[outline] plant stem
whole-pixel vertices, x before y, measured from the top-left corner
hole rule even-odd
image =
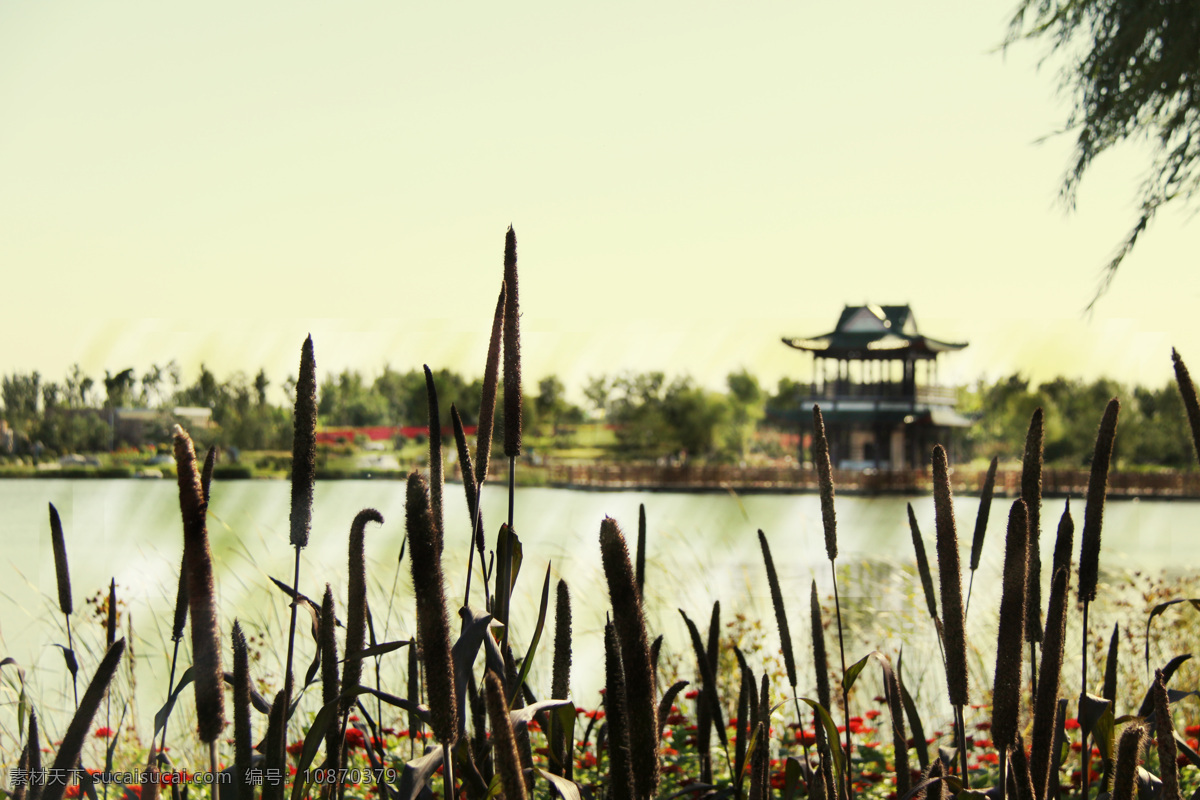
[[[219,787],[220,781],[217,769],[216,741],[215,739],[209,743],[209,750],[210,772],[213,777],[211,800],[219,800],[220,796]]]
[[[969,789],[969,776],[967,758],[965,728],[965,718],[963,705],[955,706],[957,721],[957,726],[958,741],[957,746],[960,758],[960,763],[961,777],[964,791]]]
[[[1083,700],[1087,693],[1087,668],[1088,664],[1087,655],[1089,601],[1084,600],[1083,613],[1081,656],[1082,665],[1081,670],[1081,696],[1077,715],[1082,715]],[[1081,761],[1081,800],[1088,800],[1089,788],[1090,748],[1088,732],[1081,727],[1082,734]]]
[[[851,784],[851,766],[850,762],[851,742],[851,734],[849,716],[848,691],[845,684],[846,664],[839,595],[837,585],[835,561],[830,559],[835,598],[835,604],[838,626],[838,635],[842,678],[841,683],[843,702],[843,710],[846,723],[845,737],[846,739],[845,768],[843,776],[844,786],[844,793],[848,800],[853,800],[853,790]]]
[[[508,486],[508,526],[511,531],[513,528],[514,505],[515,495],[515,456],[509,456],[509,463]]]
[[[73,636],[70,617],[69,615],[65,615],[68,637],[68,646],[71,652],[72,657],[76,662],[73,640]],[[73,691],[76,711],[78,711],[79,703],[77,684],[77,668],[72,673],[72,677]]]

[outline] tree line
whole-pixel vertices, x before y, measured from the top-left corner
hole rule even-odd
[[[785,377],[771,391],[745,370],[728,374],[722,391],[705,388],[687,376],[669,377],[661,371],[592,376],[582,388],[583,405],[571,401],[561,380],[555,375],[544,377],[523,401],[523,425],[549,447],[566,446],[579,426],[591,423],[612,432],[602,449],[611,458],[733,462],[799,456],[810,416],[800,402],[806,385]],[[202,364],[193,382],[186,382],[176,362],[152,366],[139,376],[130,368],[94,380],[75,364],[60,381],[44,380],[38,372],[9,374],[0,378],[0,400],[8,434],[0,447],[16,455],[98,452],[127,445],[117,420],[131,410],[157,410],[146,423],[145,442],[167,442],[176,407],[211,408],[213,427],[201,435],[209,443],[246,450],[290,450],[295,378],[281,382],[285,403],[274,404],[267,395],[272,383],[264,369],[252,377],[237,371],[221,379]],[[1113,395],[1122,399],[1122,421],[1116,456],[1126,466],[1189,468],[1191,463],[1184,408],[1173,383],[1157,388],[1127,386],[1102,378],[1091,382],[1061,377],[1037,385],[1018,373],[992,381],[981,380],[959,389],[959,410],[976,422],[962,434],[964,450],[976,459],[1016,458],[1033,410],[1040,406],[1046,411],[1045,458],[1049,467],[1080,467],[1091,457],[1095,412]],[[325,375],[318,389],[318,413],[322,426],[423,426],[428,423],[424,372],[386,367],[373,378],[351,369]],[[476,425],[482,380],[444,369],[433,373],[446,426],[451,404],[457,408],[466,426]],[[503,431],[503,408],[497,408],[496,431]]]

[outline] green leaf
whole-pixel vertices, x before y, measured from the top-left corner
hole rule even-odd
[[[561,776],[556,775],[535,766],[535,771],[548,781],[558,794],[565,800],[582,800],[579,784],[571,780]]]
[[[1114,760],[1115,740],[1115,719],[1111,709],[1105,709],[1095,722],[1092,731],[1092,738],[1101,753],[1102,758],[1110,762]]]
[[[444,746],[438,745],[424,755],[406,763],[397,784],[398,796],[397,800],[415,800],[427,785],[429,779],[442,764],[444,756]],[[498,774],[494,781],[498,787]],[[489,798],[493,793],[489,791]]]
[[[803,770],[800,761],[792,756],[788,756],[785,763],[783,800],[795,800],[799,788]]]
[[[839,775],[845,772],[845,755],[839,743],[837,727],[828,711],[818,701],[801,696],[800,700],[806,703],[815,710],[819,717],[825,730],[831,754]],[[746,761],[749,763],[749,753]]]
[[[1150,655],[1149,650],[1149,641],[1151,624],[1154,618],[1162,614],[1169,608],[1175,605],[1183,603],[1188,603],[1195,609],[1200,610],[1200,598],[1179,598],[1161,603],[1153,607],[1147,617],[1145,639],[1145,659],[1147,676],[1149,673]]]
[[[192,681],[194,670],[190,665],[183,673],[175,689],[171,691],[166,702],[163,706],[155,715],[154,720],[155,726],[154,730],[155,734],[159,733],[165,726],[181,691]]]
[[[1082,735],[1085,739],[1091,736],[1095,725],[1102,715],[1110,709],[1110,702],[1105,698],[1086,693],[1080,697],[1078,716]]]
[[[510,705],[524,683],[533,662],[533,658],[538,646],[543,629],[548,607],[548,598],[550,583],[550,566],[548,562],[543,586],[539,613],[533,636],[523,659],[516,683],[512,689],[508,701]]]
[[[408,645],[409,641],[394,641],[390,642],[377,644],[360,651],[355,655],[348,655],[338,663],[342,663],[352,660],[364,660],[368,658],[379,656],[392,652]]]
[[[867,662],[872,654],[868,654],[845,670],[843,681],[845,692],[849,692],[857,678],[865,667]]]
[[[324,740],[325,734],[330,724],[337,724],[338,710],[343,698],[339,697],[332,700],[321,708],[316,714],[304,740],[302,752],[296,764],[297,778],[294,783],[291,800],[299,800],[306,786],[299,778],[309,767]]]
[[[1193,656],[1189,654],[1185,654],[1174,657],[1162,668],[1164,685],[1168,683],[1178,668]],[[1137,716],[1145,718],[1151,714],[1154,706],[1153,695],[1153,688],[1151,687],[1146,693],[1137,713]]]

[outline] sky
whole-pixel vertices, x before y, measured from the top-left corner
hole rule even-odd
[[[1183,206],[1162,211],[1091,316],[1085,315],[1103,265],[1133,222],[1147,150],[1135,142],[1099,160],[1069,211],[1057,196],[1073,141],[1059,134],[1069,108],[1053,61],[1039,66],[1040,46],[1024,44],[999,52],[1013,3],[619,2],[600,3],[207,2],[12,2],[0,4],[0,372],[31,371],[59,380],[75,362],[94,376],[176,359],[190,383],[201,361],[220,376],[265,368],[277,392],[311,331],[320,372],[430,366],[481,375],[509,223],[518,235],[525,380],[556,374],[576,393],[592,375],[659,369],[718,389],[729,372],[746,368],[767,384],[810,375],[810,359],[780,344],[780,336],[813,336],[831,330],[843,305],[911,303],[923,333],[970,346],[942,360],[942,379],[962,383],[1019,372],[1037,381],[1063,375],[1161,385],[1171,378],[1170,348],[1200,365],[1199,285],[1193,278],[1200,229]]]

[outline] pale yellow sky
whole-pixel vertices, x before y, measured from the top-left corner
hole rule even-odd
[[[190,380],[202,360],[220,375],[265,366],[276,386],[294,369],[303,335],[312,331],[321,371],[429,365],[479,374],[500,274],[504,231],[511,221],[519,237],[526,376],[531,381],[554,371],[575,388],[591,375],[631,369],[689,373],[713,387],[743,366],[772,386],[781,375],[808,376],[809,364],[778,338],[828,331],[844,303],[911,303],[926,334],[972,344],[943,363],[943,377],[963,381],[1020,370],[1042,379],[1061,373],[1160,384],[1170,379],[1170,346],[1200,365],[1196,252],[1200,232],[1185,209],[1166,210],[1144,237],[1091,319],[1082,316],[1103,263],[1132,222],[1143,154],[1134,146],[1098,162],[1070,215],[1055,200],[1071,140],[1034,143],[1066,118],[1053,67],[1035,70],[1038,52],[1028,45],[997,55],[1011,3],[621,2],[591,4],[213,2],[197,5],[148,2],[54,3],[17,0],[0,5],[0,251],[0,372],[35,369],[56,380],[76,361],[94,375],[178,359]]]

